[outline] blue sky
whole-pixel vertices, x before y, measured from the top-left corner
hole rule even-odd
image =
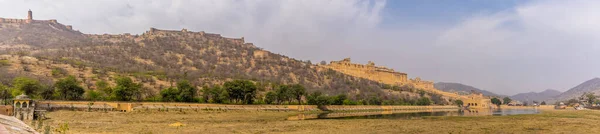
[[[185,29],[221,34],[227,37],[242,37],[260,47],[273,52],[283,54],[294,58],[316,62],[336,60],[351,57],[353,61],[361,63],[373,61],[378,65],[387,66],[406,73],[412,78],[418,77],[436,82],[458,82],[501,94],[511,95],[518,93],[551,89],[563,91],[600,75],[598,58],[600,54],[599,38],[600,32],[600,2],[588,0],[531,0],[390,0],[386,1],[380,0],[175,0],[171,1],[157,0],[114,0],[92,1],[68,0],[28,0],[24,1],[0,0],[0,17],[25,18],[27,9],[33,9],[35,19],[56,19],[61,23],[71,25],[76,29],[86,33],[125,33],[140,34],[152,27],[164,29]]]
[[[482,13],[492,13],[510,9],[519,4],[526,3],[526,0],[457,0],[404,0],[388,0],[384,12],[383,25],[407,25],[432,24],[443,25],[456,23],[461,20],[472,15]]]

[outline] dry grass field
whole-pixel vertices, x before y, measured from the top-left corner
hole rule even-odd
[[[67,123],[69,127],[68,133],[152,133],[156,134],[179,133],[303,133],[395,133],[432,133],[437,134],[460,133],[564,133],[600,133],[600,111],[584,110],[580,111],[568,110],[563,111],[553,110],[546,110],[539,114],[529,115],[495,116],[453,117],[425,117],[413,119],[334,119],[289,121],[285,118],[297,114],[293,112],[244,111],[231,111],[169,112],[132,112],[128,113],[114,112],[107,112],[58,111],[47,114],[50,119],[44,122],[52,126],[57,126]]]

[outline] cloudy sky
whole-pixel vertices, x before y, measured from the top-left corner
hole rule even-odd
[[[350,57],[356,62],[365,63],[370,60],[379,65],[387,66],[416,77],[437,82],[458,82],[502,94],[511,95],[522,92],[541,91],[549,88],[564,91],[594,77],[600,76],[600,14],[600,1],[558,0],[529,1],[525,0],[456,0],[440,1],[404,0],[400,1],[336,0],[128,0],[82,1],[78,0],[0,0],[0,16],[8,18],[25,18],[27,9],[34,11],[34,19],[57,19],[60,23],[72,25],[77,29],[85,33],[125,33],[140,34],[152,27],[163,29],[179,29],[186,28],[193,31],[204,31],[212,33],[219,33],[227,37],[245,37],[247,41],[267,50],[303,60],[310,60],[314,63],[324,60],[329,61]]]

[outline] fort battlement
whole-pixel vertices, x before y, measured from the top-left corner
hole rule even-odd
[[[425,90],[429,92],[440,94],[444,96],[455,98],[459,97],[457,94],[445,92],[438,90],[434,88],[434,83],[430,81],[426,81],[422,80],[418,77],[412,79],[408,79],[406,73],[402,73],[386,67],[380,66],[376,66],[374,62],[369,61],[367,65],[352,63],[349,57],[339,61],[331,61],[330,64],[322,66],[323,67],[335,70],[348,75],[359,77],[375,81],[382,83],[393,85],[406,85],[411,86]]]
[[[4,18],[0,18],[0,24],[15,24],[19,25],[24,24],[31,24],[33,23],[38,24],[38,23],[54,25],[53,26],[55,29],[57,25],[59,28],[63,28],[72,31],[73,29],[74,28],[70,25],[63,25],[59,23],[58,22],[56,19],[44,20],[34,20],[33,18],[33,14],[31,10],[29,10],[28,13],[28,15],[26,19],[22,19]]]
[[[389,84],[400,85],[408,83],[407,74],[405,73],[397,72],[392,69],[386,68],[387,67],[375,66],[374,62],[369,62],[367,65],[352,63],[349,57],[340,61],[331,61],[329,65],[324,66],[350,75],[364,78],[380,82]]]
[[[196,36],[210,38],[218,39],[222,39],[228,41],[233,42],[237,44],[248,44],[244,42],[244,37],[238,38],[231,38],[223,37],[219,34],[207,33],[203,31],[197,32],[193,32],[186,29],[178,30],[163,30],[154,28],[150,28],[150,30],[145,32],[143,35],[146,36],[151,36],[149,35],[156,36],[162,36],[177,35],[181,35]]]

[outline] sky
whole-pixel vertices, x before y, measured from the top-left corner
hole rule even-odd
[[[452,0],[439,1],[419,0],[221,0],[112,0],[92,1],[70,0],[0,0],[0,17],[11,18],[25,18],[27,9],[32,9],[34,19],[55,19],[85,33],[101,34],[105,33],[116,34],[123,33],[140,34],[152,28],[177,30],[185,28],[192,31],[205,31],[209,33],[219,33],[226,37],[245,37],[246,41],[270,51],[302,60],[310,60],[314,63],[325,61],[340,60],[347,57],[352,58],[353,62],[364,63],[372,61],[381,66],[386,66],[407,74],[412,78],[417,77],[436,82],[457,82],[505,95],[550,89],[565,91],[585,81],[600,76],[600,37],[600,7],[600,1],[586,0]]]

